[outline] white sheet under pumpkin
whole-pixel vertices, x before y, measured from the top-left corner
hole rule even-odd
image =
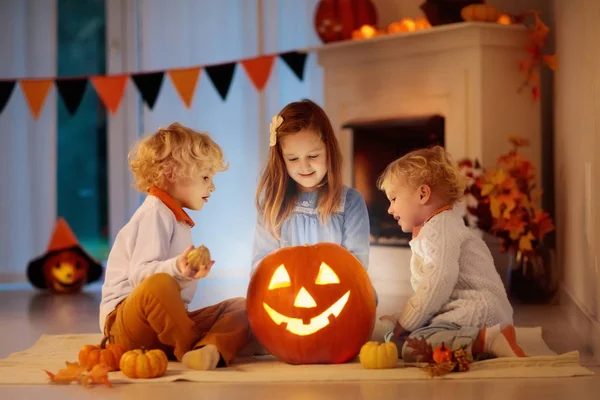
[[[365,370],[358,361],[337,365],[305,365],[295,366],[282,363],[269,356],[247,358],[239,358],[231,366],[213,371],[196,371],[186,369],[181,363],[171,362],[165,376],[150,380],[136,380],[127,378],[120,372],[113,372],[108,375],[112,383],[129,382],[133,383],[160,382],[170,382],[180,380],[203,382],[225,382],[229,383],[258,382],[348,381],[413,380],[430,379],[421,369],[403,365],[400,360],[397,368],[384,370]],[[448,374],[440,379],[482,379],[505,378],[554,377],[567,377],[593,375],[593,371],[581,366],[578,351],[557,355],[543,341],[541,328],[517,328],[517,339],[524,351],[533,356],[526,358],[502,358],[473,363],[469,372]],[[101,342],[100,334],[77,334],[75,335],[44,335],[30,348],[24,351],[14,353],[0,361],[0,384],[48,384],[48,379],[43,370],[56,371],[65,367],[65,361],[76,361],[78,351],[84,344]]]

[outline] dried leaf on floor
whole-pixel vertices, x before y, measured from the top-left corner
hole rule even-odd
[[[418,362],[424,362],[428,363],[433,361],[433,350],[430,344],[422,337],[418,339],[409,337],[407,340],[407,345],[411,350],[411,355],[417,358]]]
[[[75,381],[75,382],[79,381],[82,375],[86,371],[85,367],[80,366],[78,363],[74,363],[66,362],[67,368],[59,370],[56,374],[54,374],[46,370],[44,370],[48,375],[52,383],[61,384],[68,384]]]
[[[423,368],[427,374],[431,377],[443,376],[453,371],[456,366],[456,363],[451,361],[447,361],[440,364],[429,364]]]
[[[87,375],[83,376],[81,380],[82,385],[87,387],[91,383],[96,383],[103,384],[108,387],[111,387],[110,381],[108,379],[108,372],[112,371],[113,368],[104,364],[96,364],[92,369]]]

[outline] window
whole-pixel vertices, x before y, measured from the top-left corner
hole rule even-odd
[[[105,109],[89,81],[82,100],[74,115],[70,114],[60,98],[58,102],[57,163],[57,213],[66,219],[83,247],[97,259],[106,260],[108,253],[108,207],[107,184],[107,115]],[[106,70],[105,7],[105,0],[58,0],[58,75],[71,77],[104,74]]]

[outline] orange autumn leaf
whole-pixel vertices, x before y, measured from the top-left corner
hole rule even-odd
[[[486,196],[488,195],[494,190],[495,186],[496,185],[490,184],[483,184],[483,186],[481,190],[481,194],[482,196]]]
[[[78,381],[86,370],[85,367],[81,367],[78,363],[74,363],[66,362],[67,368],[59,370],[56,374],[54,374],[46,370],[44,370],[49,377],[52,383],[61,384],[67,384],[74,381]]]
[[[558,62],[557,57],[554,53],[553,55],[543,55],[542,58],[543,63],[549,68],[555,72],[558,68]]]
[[[538,235],[540,238],[553,231],[555,228],[550,218],[549,213],[541,210],[536,210],[535,214],[534,221],[538,226]]]
[[[536,11],[535,16],[535,26],[533,31],[531,35],[532,42],[539,44],[544,43],[547,36],[549,32],[549,28],[540,18],[538,13]]]
[[[112,371],[113,368],[104,364],[98,364],[93,367],[91,371],[81,379],[82,386],[87,386],[91,383],[96,383],[103,384],[108,387],[111,387],[110,381],[108,379],[108,372]]]
[[[503,169],[500,169],[496,170],[495,174],[492,175],[492,179],[491,180],[494,185],[499,185],[503,183],[507,177],[505,172]]]
[[[521,236],[520,240],[519,241],[519,250],[522,251],[532,251],[533,249],[531,241],[536,238],[535,237],[531,232],[529,232],[525,235]]]
[[[495,197],[490,197],[490,210],[493,217],[494,218],[499,218],[501,214],[501,204],[499,200]]]
[[[517,184],[516,179],[509,175],[505,180],[502,185],[502,189],[508,191],[509,191],[509,196],[510,194],[513,198],[518,199],[520,193],[517,190],[515,196],[515,188]]]
[[[525,222],[520,215],[515,215],[510,218],[503,226],[504,230],[509,231],[509,235],[512,240],[517,240],[525,230],[526,226]]]

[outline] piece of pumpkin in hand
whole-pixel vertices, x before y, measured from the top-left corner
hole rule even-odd
[[[209,250],[205,245],[200,245],[200,246],[190,251],[187,256],[187,261],[190,266],[197,270],[201,266],[208,266],[211,262],[211,255]]]

